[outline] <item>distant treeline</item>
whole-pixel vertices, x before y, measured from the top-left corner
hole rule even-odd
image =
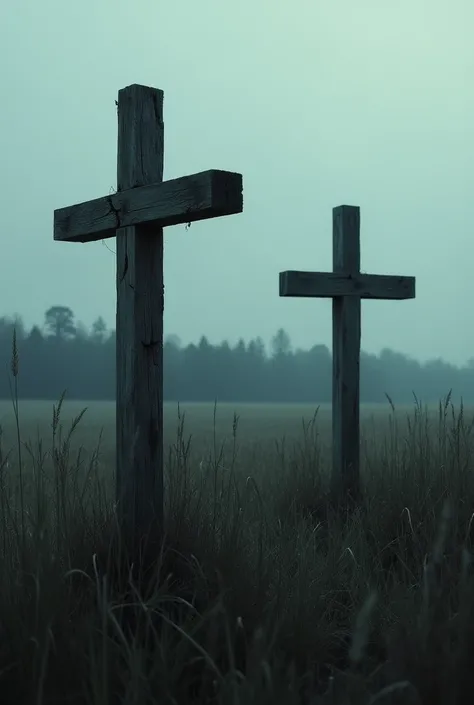
[[[322,403],[331,401],[331,352],[325,345],[315,345],[309,350],[293,350],[288,334],[281,328],[273,338],[268,352],[260,338],[230,346],[226,341],[214,346],[203,336],[198,344],[182,346],[177,336],[167,336],[164,345],[164,399],[171,401],[293,402],[309,402]],[[88,331],[75,321],[74,313],[67,306],[53,306],[46,312],[43,325],[27,330],[20,319],[0,318],[0,398],[10,398],[10,392],[13,330],[15,330],[19,357],[18,389],[20,398],[56,400],[64,389],[69,399],[94,400],[113,400],[115,393],[115,331],[109,331],[100,316]],[[456,397],[462,396],[466,402],[474,402],[474,361],[463,367],[457,367],[439,359],[423,364],[403,354],[386,349],[379,356],[361,353],[361,402],[385,402],[387,393],[395,404],[412,402],[414,392],[423,402],[438,401],[451,389]]]

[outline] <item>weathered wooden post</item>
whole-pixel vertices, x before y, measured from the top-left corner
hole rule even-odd
[[[280,296],[333,298],[333,352],[332,411],[333,445],[332,492],[336,503],[344,502],[349,498],[356,499],[359,493],[360,431],[360,349],[361,327],[361,298],[401,300],[415,298],[415,277],[410,277],[364,274],[360,273],[360,212],[357,206],[341,206],[333,209],[333,273],[288,271],[280,273]]]
[[[134,544],[148,533],[152,525],[163,535],[163,322],[164,298],[163,271],[163,227],[237,213],[243,210],[242,176],[236,173],[213,170],[163,182],[164,137],[163,116],[163,91],[149,87],[132,85],[118,92],[118,132],[117,193],[84,203],[56,210],[54,214],[54,239],[59,241],[88,242],[116,236],[117,268],[117,304],[116,327],[117,345],[116,422],[117,504],[122,528]]]

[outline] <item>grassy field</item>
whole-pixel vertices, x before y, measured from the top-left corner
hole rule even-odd
[[[341,514],[331,510],[326,497],[330,454],[330,408],[301,406],[168,404],[165,411],[167,537],[163,548],[155,554],[148,574],[128,564],[113,520],[114,419],[114,404],[65,402],[59,406],[44,402],[0,403],[1,444],[0,467],[0,686],[2,703],[83,703],[88,705],[170,703],[359,705],[472,703],[474,691],[470,654],[474,653],[474,584],[471,566],[471,520],[474,509],[474,447],[472,410],[455,409],[447,399],[437,407],[393,409],[389,404],[362,408],[362,453],[363,499],[356,509]]]
[[[275,450],[275,444],[284,441],[291,446],[302,439],[304,428],[317,416],[317,427],[318,447],[325,460],[329,458],[331,443],[331,405],[283,404],[245,404],[173,403],[166,403],[164,407],[164,426],[165,454],[175,443],[178,426],[184,418],[186,436],[192,438],[190,454],[193,461],[199,462],[218,446],[227,445],[233,437],[234,414],[238,419],[238,429],[239,465],[254,461],[255,455],[262,456],[259,460],[265,462]],[[114,467],[115,443],[115,402],[73,402],[65,400],[62,405],[61,418],[63,429],[67,430],[75,417],[85,412],[71,439],[71,447],[76,450],[81,447],[86,451],[92,452],[100,438],[100,463],[107,474]],[[361,405],[361,420],[362,452],[386,440],[390,432],[390,424],[394,419],[406,429],[407,420],[413,413],[415,405],[397,408],[394,416],[388,401],[385,405],[369,404]],[[21,403],[20,418],[22,438],[35,440],[38,436],[46,443],[51,442],[52,434],[53,402],[41,401],[29,401]],[[17,430],[14,409],[11,401],[0,400],[0,425],[3,431],[3,445],[13,449],[17,443]],[[437,405],[425,409],[435,428],[439,410]],[[473,416],[470,410],[466,414]]]

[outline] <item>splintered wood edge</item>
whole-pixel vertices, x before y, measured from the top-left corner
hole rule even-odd
[[[87,242],[115,236],[118,228],[151,223],[155,223],[158,227],[162,227],[240,213],[243,209],[243,176],[238,173],[219,170],[210,170],[196,174],[126,190],[101,198],[55,210],[54,215],[54,241]]]

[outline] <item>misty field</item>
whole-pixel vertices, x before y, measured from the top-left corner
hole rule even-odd
[[[193,461],[201,462],[217,446],[228,446],[233,433],[234,414],[238,420],[239,465],[254,461],[257,455],[264,463],[275,450],[276,443],[285,442],[290,445],[301,440],[304,426],[317,417],[316,431],[318,440],[318,448],[325,463],[329,461],[331,442],[331,405],[285,404],[246,404],[170,403],[164,405],[164,430],[165,452],[175,443],[178,424],[184,419],[184,433],[192,438],[190,453]],[[71,402],[66,400],[62,403],[61,418],[63,429],[67,430],[75,417],[86,410],[71,439],[71,447],[76,450],[81,447],[89,453],[94,449],[100,437],[100,466],[107,474],[114,466],[115,445],[115,402]],[[386,404],[366,404],[361,406],[362,460],[366,448],[386,441],[390,431],[390,422],[395,420],[398,425],[405,425],[416,405],[398,407],[393,415],[388,400]],[[53,401],[28,401],[21,402],[20,419],[22,438],[34,440],[39,436],[46,444],[51,440],[52,431]],[[3,431],[3,442],[5,447],[15,447],[17,440],[16,419],[11,401],[0,400],[0,425]],[[431,421],[436,421],[439,406],[432,405],[426,408]],[[464,414],[471,417],[474,413],[468,409]]]
[[[0,683],[2,703],[74,703],[87,705],[169,703],[362,705],[472,703],[474,683],[470,659],[474,649],[474,579],[471,566],[471,520],[474,509],[474,446],[472,410],[453,407],[449,398],[428,410],[415,400],[412,407],[364,406],[361,410],[363,497],[358,508],[343,513],[332,510],[326,498],[331,440],[329,408],[298,405],[166,404],[165,413],[166,505],[167,537],[151,562],[149,575],[126,561],[114,520],[113,489],[115,416],[113,403],[1,402],[0,507]]]

